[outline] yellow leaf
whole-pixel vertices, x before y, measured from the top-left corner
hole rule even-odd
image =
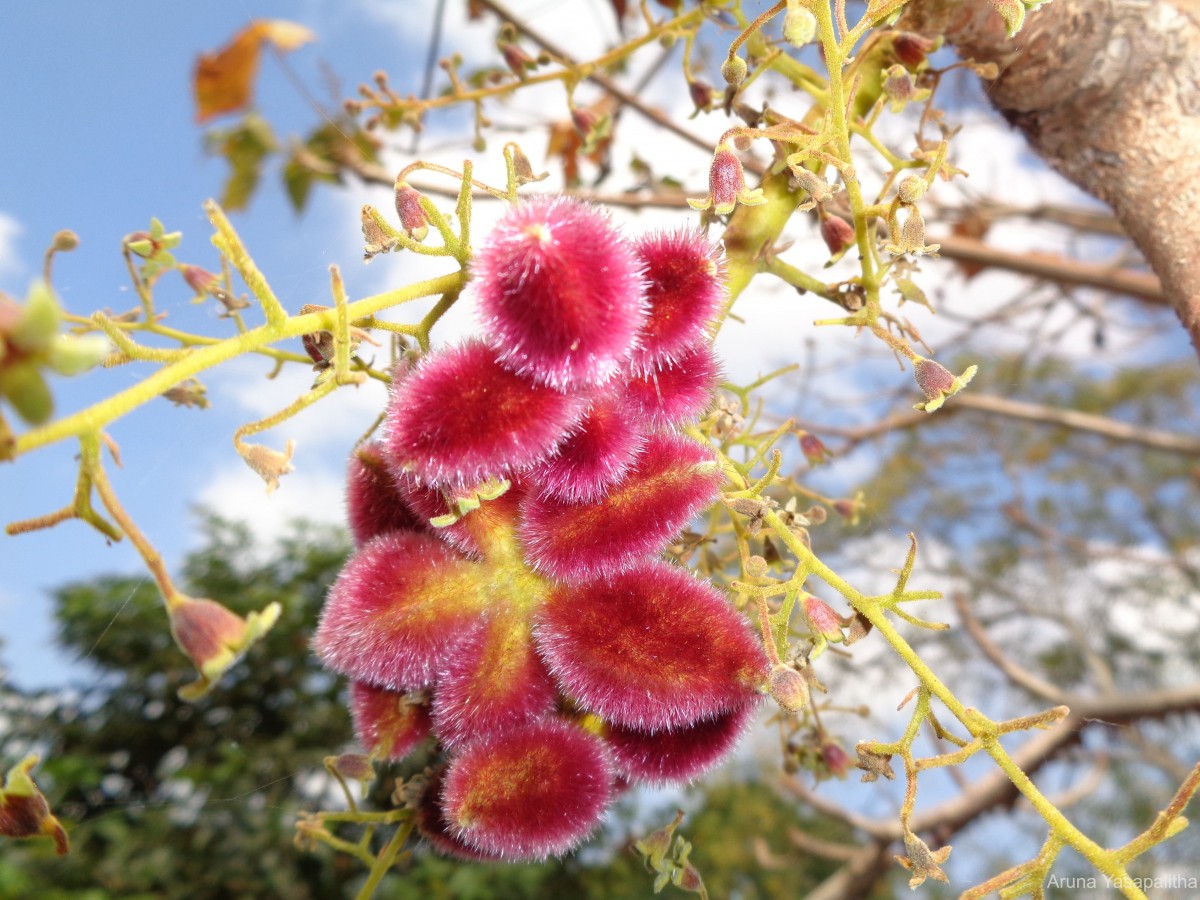
[[[253,85],[259,62],[262,42],[269,41],[281,52],[287,52],[316,38],[310,30],[298,24],[284,20],[256,20],[237,33],[227,45],[216,52],[202,54],[197,61],[194,78],[194,90],[197,108],[197,121],[202,122],[219,115],[241,109],[250,104],[253,98]]]

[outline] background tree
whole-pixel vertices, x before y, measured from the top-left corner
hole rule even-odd
[[[805,533],[820,557],[839,571],[878,572],[904,553],[895,536],[913,529],[923,541],[918,573],[937,579],[954,601],[959,635],[932,632],[916,641],[923,658],[950,667],[954,692],[996,700],[988,715],[1030,716],[1049,705],[1072,709],[1026,722],[1047,727],[1010,749],[1025,772],[1046,771],[1069,787],[1058,799],[1101,844],[1120,844],[1195,786],[1197,677],[1188,653],[1197,633],[1195,569],[1196,374],[1167,330],[1167,303],[1189,329],[1193,296],[1183,212],[1196,179],[1185,163],[1191,126],[1186,66],[1143,65],[1157,54],[1131,53],[1106,68],[1101,51],[1169,32],[1173,47],[1189,47],[1195,30],[1188,8],[1154,3],[1154,28],[1135,34],[1145,5],[1059,3],[1032,14],[1016,44],[1006,43],[989,4],[911,3],[899,28],[869,37],[836,81],[807,73],[816,51],[781,52],[777,24],[756,28],[757,6],[710,7],[677,25],[690,53],[687,86],[698,113],[724,108],[740,124],[716,146],[717,160],[762,176],[763,205],[747,187],[726,222],[709,214],[708,223],[723,235],[735,295],[772,277],[825,302],[844,323],[871,329],[882,345],[813,341],[791,381],[729,389],[703,427],[733,454],[730,423],[750,419],[751,464],[765,462],[772,437],[796,436],[810,465],[789,467],[766,493],[784,512],[742,505],[754,525],[720,513],[676,549],[737,594],[759,571],[751,553],[781,572],[779,525],[765,541],[755,530],[771,515],[798,515],[811,502]],[[300,208],[317,183],[360,181],[393,188],[385,136],[452,106],[474,107],[478,141],[490,135],[486,113],[541,78],[569,85],[571,122],[552,124],[550,147],[562,160],[568,185],[593,172],[601,180],[579,195],[637,209],[684,207],[673,180],[636,156],[628,171],[620,162],[633,115],[712,154],[715,142],[649,105],[641,94],[656,68],[629,77],[621,70],[668,28],[646,8],[636,41],[586,67],[527,22],[490,0],[471,5],[503,20],[496,56],[447,64],[448,90],[406,98],[381,78],[290,148],[282,169],[290,198]],[[831,691],[809,714],[782,722],[783,785],[796,797],[854,829],[833,842],[782,826],[790,844],[755,845],[764,872],[814,852],[840,865],[815,895],[858,896],[886,875],[901,841],[917,874],[937,878],[945,850],[913,848],[916,833],[935,849],[990,811],[1012,805],[1018,794],[1007,777],[973,772],[955,796],[896,819],[871,818],[808,786],[801,769],[840,770],[841,744],[903,728],[878,716],[866,728],[837,714],[896,687],[896,669],[875,664],[869,643],[844,660],[829,651],[816,670]],[[951,83],[953,65],[914,35],[945,34],[989,83],[988,92],[1058,166],[1115,205],[1119,223],[1101,213],[940,190],[938,137],[954,137],[950,119],[927,103]],[[848,109],[844,144],[875,140],[883,109],[915,106],[920,132],[912,158],[883,150],[886,186],[910,166],[928,175],[930,226],[952,232],[925,238],[908,218],[859,197],[824,197],[804,173],[840,168],[847,184],[857,178],[840,145],[788,167],[788,153],[833,110]],[[789,240],[821,236],[835,256],[854,245],[882,267],[904,302],[934,302],[950,322],[934,343],[982,372],[967,393],[957,394],[934,416],[912,411],[911,383],[901,392],[885,365],[892,350],[916,366],[915,347],[931,354],[906,306],[883,307],[866,274],[831,283]],[[214,136],[211,146],[232,164],[225,200],[243,203],[281,146],[260,117],[252,116]],[[1092,235],[1082,247],[1109,262],[1026,256],[985,241],[1013,222],[1057,223]],[[849,12],[880,22],[901,4],[818,4],[825,59],[837,59]],[[981,268],[1026,272],[1041,281],[982,314],[971,306]],[[368,256],[410,245],[383,216],[369,212],[363,222]],[[1173,856],[1186,857],[1196,837],[1186,832],[1152,857],[1141,857],[1133,873],[1170,872]],[[753,93],[775,75],[813,96],[810,113],[789,118],[786,92]],[[460,890],[473,890],[471,870],[431,862],[406,883],[437,885],[438,867]],[[290,453],[271,456],[242,443],[247,461],[275,481],[290,465]],[[748,69],[744,90],[734,69],[723,102],[709,82],[718,61],[737,59]],[[1119,344],[1119,365],[1098,365],[1079,350],[1081,332],[1097,351]],[[692,29],[707,17],[717,58],[706,65]],[[398,328],[424,345],[450,296],[428,319]],[[962,268],[949,278],[923,255],[936,243]],[[803,657],[815,647],[812,622],[793,628],[793,647]],[[1130,256],[1121,224],[1146,252],[1162,283]],[[559,875],[521,871],[514,881],[540,891]],[[1044,855],[1009,877],[1044,876],[1050,860]],[[861,766],[888,777],[869,745]],[[1066,854],[1055,872],[1091,871]],[[857,408],[843,402],[847,386],[868,395]],[[732,146],[752,139],[760,153],[737,157]],[[883,257],[875,244],[889,240],[908,252]],[[290,50],[295,35],[273,32],[265,38]],[[867,479],[847,477],[841,461],[862,465]],[[818,438],[833,448],[833,465],[816,469],[825,454]],[[447,188],[413,180],[430,197]],[[207,285],[229,301],[229,281]],[[231,232],[212,214],[228,250]],[[583,81],[600,92],[585,100]],[[722,873],[703,870],[714,887]],[[687,831],[698,842],[701,819]]]

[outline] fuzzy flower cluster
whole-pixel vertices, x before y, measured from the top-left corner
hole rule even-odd
[[[681,231],[625,241],[602,211],[575,201],[550,198],[514,207],[477,253],[471,284],[486,336],[428,354],[412,370],[396,377],[382,441],[361,446],[350,462],[347,506],[358,547],[330,591],[314,643],[326,666],[351,678],[351,705],[358,737],[376,758],[398,760],[432,734],[442,761],[417,811],[421,833],[441,852],[473,859],[535,859],[568,852],[598,825],[615,793],[630,782],[661,784],[692,779],[719,762],[747,727],[767,677],[762,646],[744,620],[710,584],[661,557],[688,519],[713,501],[723,480],[711,450],[677,432],[706,409],[718,374],[706,332],[723,299],[722,269],[714,246],[696,231]]]

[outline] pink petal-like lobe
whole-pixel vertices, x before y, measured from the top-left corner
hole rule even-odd
[[[411,470],[423,483],[434,486],[471,487],[490,478],[507,476],[549,456],[562,441],[583,410],[582,399],[534,383],[497,364],[492,351],[478,341],[469,341],[461,346],[432,353],[392,391],[385,440],[389,461],[395,470]]]
[[[499,857],[485,853],[466,844],[455,835],[451,826],[447,821],[441,803],[441,798],[446,770],[442,768],[433,773],[416,812],[416,826],[422,837],[436,850],[443,855],[469,861],[482,861],[495,860]]]
[[[503,364],[542,383],[564,388],[600,385],[615,373],[621,360],[627,357],[646,314],[638,263],[632,250],[602,210],[572,199],[559,197],[528,200],[511,210],[493,231],[475,256],[473,288],[479,299],[480,311],[491,342]]]
[[[431,535],[408,532],[388,532],[365,545],[347,563],[329,593],[314,639],[314,648],[327,667],[358,680],[396,690],[413,690],[430,684],[447,651],[475,621],[487,598],[478,565],[461,557]]]
[[[722,761],[735,745],[753,719],[758,703],[751,701],[733,710],[682,728],[649,732],[615,726],[610,726],[605,735],[620,773],[636,781],[657,785],[690,781],[706,773]]]
[[[436,732],[443,745],[451,750],[475,738],[497,734],[536,719],[553,711],[558,691],[534,649],[528,617],[516,615],[495,615],[468,638],[458,644],[444,670],[439,674],[434,694],[433,711]]]
[[[767,662],[762,647],[744,619],[711,585],[672,565],[653,560],[610,578],[555,590],[539,615],[535,632],[538,648],[562,690],[586,709],[618,726],[644,731],[683,728],[742,707],[755,694],[767,675]]]
[[[490,855],[512,860],[540,859],[565,853],[585,838],[599,824],[612,795],[614,772],[604,744],[598,737],[562,721],[549,719],[495,736],[487,736],[466,746],[452,761],[446,773],[442,801],[446,819],[461,841]]]
[[[528,480],[533,488],[545,496],[570,503],[597,501],[628,472],[636,454],[645,442],[645,431],[634,417],[628,415],[621,396],[616,393],[607,393],[595,400],[575,431],[561,446],[557,454],[528,473]]]
[[[372,442],[361,446],[351,455],[347,473],[347,508],[349,525],[356,544],[361,545],[380,534],[393,530],[424,530],[424,524],[405,503],[386,464],[381,443]]]
[[[612,487],[605,496],[595,502],[573,504],[547,497],[526,496],[520,533],[528,562],[539,572],[564,580],[580,580],[612,574],[662,551],[693,515],[713,501],[723,481],[710,450],[689,439],[669,434],[652,434],[623,480]]]
[[[628,414],[653,426],[673,426],[696,421],[710,404],[712,395],[720,376],[720,367],[710,347],[704,342],[680,352],[674,360],[659,364],[643,374],[630,377],[625,386]]]
[[[719,248],[699,231],[688,228],[670,232],[645,235],[635,242],[635,249],[645,268],[646,298],[650,306],[650,313],[639,335],[639,348],[633,353],[632,364],[635,371],[646,372],[659,365],[673,361],[683,353],[706,339],[706,330],[721,308],[725,296],[723,262]]]
[[[432,723],[429,706],[408,694],[374,686],[363,682],[355,681],[350,686],[350,708],[358,741],[372,754],[382,760],[400,760],[431,733]]]

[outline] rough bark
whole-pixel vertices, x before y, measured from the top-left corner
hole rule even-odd
[[[1029,14],[1022,32],[1009,40],[989,0],[917,0],[906,12],[901,27],[929,35],[944,34],[961,56],[998,63],[1001,75],[986,87],[992,103],[1057,171],[1109,205],[1162,281],[1169,300],[1200,355],[1200,95],[1200,0],[1058,0]],[[1012,197],[1013,202],[1037,202],[1037,197]]]

